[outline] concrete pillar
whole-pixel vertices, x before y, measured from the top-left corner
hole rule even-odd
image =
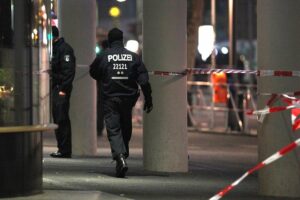
[[[144,115],[144,136],[143,140],[144,152],[144,167],[146,170],[171,172],[184,172],[188,171],[187,138],[187,98],[186,77],[167,77],[151,76],[150,79],[153,90],[153,98],[154,108],[152,112]],[[187,49],[186,38],[187,2],[180,0],[165,1],[157,0],[144,0],[143,11],[143,58],[148,70],[183,71],[186,67],[187,57],[186,53]]]
[[[257,20],[258,24],[258,63],[259,69],[288,70],[300,70],[300,65],[299,61],[300,43],[299,39],[300,31],[299,23],[300,17],[300,0],[294,0],[285,1],[279,0],[264,0],[262,1],[257,1],[258,7],[258,16]],[[294,151],[277,162],[265,168],[259,172],[259,190],[260,194],[270,196],[300,197],[300,173],[299,158],[296,151]],[[274,153],[279,149],[292,141],[300,133],[294,133],[291,131],[290,112],[286,111],[269,115],[265,119],[263,123],[258,129],[259,145],[259,159],[262,160]],[[270,93],[277,92],[287,92],[300,90],[299,78],[260,77],[258,81],[259,92],[266,92]],[[259,107],[263,108],[268,97],[259,96]]]
[[[96,0],[59,0],[58,9],[59,29],[60,27],[61,34],[74,49],[77,64],[76,71],[76,76],[73,85],[73,90],[71,98],[71,104],[70,113],[72,128],[72,147],[74,155],[83,156],[89,156],[96,155],[97,146],[96,125],[96,84],[90,77],[88,73],[89,69],[88,65],[92,62],[95,57],[95,50],[96,40],[95,36],[96,26]]]

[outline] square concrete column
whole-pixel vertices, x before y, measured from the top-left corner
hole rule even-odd
[[[261,70],[267,69],[276,70],[299,70],[300,66],[299,62],[300,42],[299,38],[300,34],[300,25],[299,27],[300,14],[299,10],[300,6],[300,0],[290,0],[286,1],[278,0],[263,0],[257,1],[258,7],[257,11],[258,13],[258,65]],[[299,149],[291,153],[275,163],[262,169],[259,173],[259,190],[262,195],[275,196],[296,197],[300,197],[300,178]],[[259,160],[263,160],[294,140],[299,137],[299,133],[292,132],[291,127],[291,116],[290,111],[286,111],[268,115],[265,119],[262,125],[258,127],[259,149]],[[296,91],[300,90],[299,78],[291,77],[260,77],[258,80],[258,88],[259,92],[274,93],[280,93]],[[271,96],[259,96],[259,108],[263,108],[266,104],[267,99]]]
[[[169,76],[162,77],[156,76],[150,76],[153,92],[153,98],[154,108],[152,112],[144,115],[144,135],[143,139],[144,165],[145,169],[153,171],[176,172],[184,172],[188,171],[187,139],[187,95],[186,76],[173,77]],[[187,19],[187,2],[180,0],[165,1],[159,0],[144,0],[143,5],[143,58],[148,70],[182,71],[186,69],[187,55],[186,56],[187,48],[187,27],[186,23]]]
[[[76,71],[76,75],[73,84],[73,90],[71,96],[70,116],[72,128],[72,150],[74,155],[83,156],[89,156],[96,155],[97,146],[96,125],[96,83],[89,77],[89,64],[95,59],[95,51],[96,39],[95,35],[96,27],[96,0],[59,0],[58,7],[58,20],[61,35],[74,49],[77,64]]]

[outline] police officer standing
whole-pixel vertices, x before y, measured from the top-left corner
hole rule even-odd
[[[141,59],[138,55],[125,49],[123,43],[123,32],[116,28],[109,31],[108,38],[110,48],[105,51],[96,58],[90,67],[90,73],[91,77],[97,80],[98,85],[101,89],[103,97],[104,112],[104,116],[113,159],[116,160],[116,176],[123,178],[128,170],[126,159],[129,155],[129,143],[132,133],[132,110],[139,96],[139,90],[138,85],[140,85],[145,98],[144,110],[148,113],[152,110],[153,106],[152,104],[151,87],[149,81],[148,72]]]
[[[52,90],[52,112],[54,123],[58,124],[58,129],[55,130],[55,132],[57,143],[58,151],[50,154],[52,157],[63,158],[70,158],[72,154],[71,135],[71,125],[69,117],[70,98],[72,89],[72,83],[74,79],[75,73],[75,58],[73,50],[71,46],[64,41],[64,38],[59,38],[59,31],[57,27],[53,26],[52,28],[53,50],[53,55],[51,63]]]

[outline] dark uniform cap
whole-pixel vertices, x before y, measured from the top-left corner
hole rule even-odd
[[[120,29],[116,28],[114,28],[110,30],[108,34],[108,40],[110,44],[115,41],[122,41],[123,39],[123,33]]]

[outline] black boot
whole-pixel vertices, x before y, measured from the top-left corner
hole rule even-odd
[[[71,153],[62,153],[58,151],[56,152],[54,152],[50,154],[51,157],[58,158],[71,158]]]
[[[123,178],[124,178],[126,173],[128,169],[128,168],[125,157],[123,154],[119,154],[116,158],[116,177]]]

